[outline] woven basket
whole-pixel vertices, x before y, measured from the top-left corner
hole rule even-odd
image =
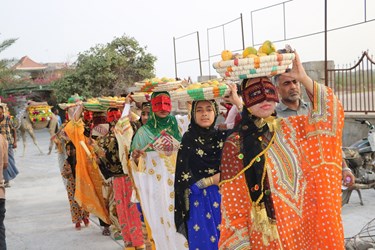
[[[136,82],[135,85],[136,87],[138,92],[152,92],[171,91],[177,89],[181,87],[182,81],[178,81],[174,82]]]
[[[117,100],[105,98],[98,98],[100,105],[107,109],[110,108],[123,108],[125,103],[125,100]]]
[[[83,105],[85,109],[90,111],[97,112],[104,112],[108,109],[99,103],[90,103],[84,102]]]
[[[217,62],[212,65],[221,76],[228,80],[234,80],[252,78],[264,76],[275,76],[273,75],[284,73],[295,57],[295,53],[286,53],[282,54],[277,54],[273,55],[250,58],[237,59]]]
[[[184,101],[205,100],[209,100],[221,98],[230,94],[230,88],[225,84],[226,85],[221,85],[210,87],[212,86],[208,87],[193,89],[189,89],[174,91],[170,92],[172,100]]]
[[[150,102],[151,100],[151,96],[152,92],[136,92],[130,97],[136,102],[142,102],[140,103],[146,102]]]
[[[77,106],[77,103],[59,103],[58,105],[62,110],[66,110],[72,107]]]

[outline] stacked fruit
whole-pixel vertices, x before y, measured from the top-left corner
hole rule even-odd
[[[94,111],[102,112],[106,110],[106,108],[102,106],[98,99],[99,98],[90,98],[85,102],[83,102],[83,105],[87,110]]]
[[[107,97],[102,97],[98,98],[99,103],[105,108],[120,108],[124,107],[125,99],[125,97],[109,96],[105,96]]]
[[[237,59],[248,58],[255,58],[270,55],[277,55],[278,53],[275,46],[271,41],[267,40],[259,47],[258,51],[256,48],[249,46],[251,47],[247,47],[243,50],[242,54],[233,54],[231,51],[227,50],[222,51],[221,56],[222,60],[225,61]]]
[[[258,77],[263,76],[271,76],[285,72],[285,69],[291,64],[294,57],[294,53],[287,53],[287,50],[281,50],[277,51],[275,45],[271,41],[267,40],[260,46],[258,50],[253,47],[248,47],[240,54],[234,54],[228,50],[224,50],[221,55],[223,60],[212,65],[221,76],[229,80],[234,80]]]
[[[166,91],[177,89],[181,83],[181,81],[177,81],[173,78],[170,78],[165,77],[161,78],[158,78],[146,79],[140,82],[136,82],[135,85],[137,87],[137,91],[142,92]]]
[[[221,80],[216,79],[214,80],[210,80],[205,82],[201,82],[189,84],[186,88],[181,88],[171,92],[172,99],[179,100],[191,101],[196,100],[208,100],[213,99],[220,98],[224,96],[229,95],[230,90],[226,83]]]

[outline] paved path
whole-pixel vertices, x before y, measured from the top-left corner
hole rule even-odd
[[[28,139],[25,157],[21,157],[22,151],[22,143],[18,142],[20,147],[16,153],[16,163],[20,173],[13,182],[11,180],[11,187],[6,189],[6,215],[5,222],[8,250],[76,250],[80,249],[101,250],[105,250],[109,249],[118,250],[122,249],[122,241],[115,241],[110,237],[101,235],[101,229],[98,225],[98,219],[94,217],[90,218],[91,223],[86,229],[83,225],[80,231],[75,230],[74,225],[71,221],[69,204],[58,166],[57,153],[53,151],[51,155],[47,155],[48,143],[49,136],[46,130],[37,133],[37,138],[42,149],[46,154],[40,155],[29,137]]]
[[[79,250],[84,249],[97,250],[105,250],[109,249],[118,250],[122,249],[122,241],[115,241],[110,237],[102,236],[97,218],[92,217],[90,226],[79,231],[76,231],[70,217],[69,206],[66,192],[63,185],[58,166],[56,153],[40,155],[29,137],[25,157],[21,157],[22,147],[16,153],[16,162],[20,173],[15,180],[11,182],[12,187],[6,190],[7,199],[6,204],[7,211],[5,220],[8,249],[13,250]],[[349,204],[344,206],[342,211],[345,231],[345,237],[351,237],[358,233],[366,223],[375,217],[375,190],[363,190],[364,206],[360,206],[357,193],[353,193]],[[45,130],[36,133],[42,149],[47,153],[48,145],[48,134]]]

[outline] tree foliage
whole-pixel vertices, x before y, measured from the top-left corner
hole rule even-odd
[[[14,74],[13,70],[11,70],[8,66],[8,65],[11,60],[9,59],[1,59],[0,62],[0,88],[2,89],[7,88],[10,82],[12,82]],[[0,43],[0,53],[15,43],[17,39],[11,38],[13,39],[7,39],[1,42]]]
[[[74,64],[74,68],[67,72],[64,77],[53,83],[53,87],[57,90],[55,92],[59,102],[65,102],[72,94],[77,93],[87,98],[108,95],[113,96],[120,95],[127,92],[128,87],[133,85],[133,83],[144,79],[154,77],[154,64],[157,58],[146,51],[146,47],[141,47],[135,39],[127,36],[122,36],[105,45],[97,45],[89,50],[79,54],[77,60]]]

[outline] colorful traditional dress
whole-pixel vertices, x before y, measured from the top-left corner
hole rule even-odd
[[[145,157],[139,158],[138,166],[133,160],[131,169],[137,191],[139,195],[142,211],[151,229],[151,237],[154,241],[156,249],[176,249],[180,250],[188,248],[187,240],[180,234],[176,232],[176,228],[174,222],[174,179],[177,154],[178,147],[167,153],[160,151],[155,151],[152,147],[148,147],[145,151]],[[164,118],[157,117],[151,110],[148,122],[138,130],[133,139],[131,147],[131,151],[135,149],[143,149],[159,135],[163,129],[176,140],[180,141],[181,137],[178,120],[173,116],[169,115]]]
[[[207,178],[219,173],[221,154],[227,132],[215,130],[215,121],[214,121],[210,128],[203,128],[198,125],[195,120],[195,109],[197,102],[192,102],[191,121],[187,132],[183,136],[177,159],[175,181],[175,223],[178,232],[182,234],[188,239],[189,245],[189,249],[196,250],[200,249],[203,250],[218,249],[218,244],[220,235],[219,226],[221,222],[221,214],[220,210],[221,196],[217,185],[213,185],[200,189],[199,188],[192,192],[190,187],[204,178]],[[218,112],[217,106],[215,102],[211,102],[215,111],[215,120],[216,120]]]
[[[230,136],[226,142],[223,151],[221,170],[222,215],[221,236],[219,244],[219,249],[344,249],[344,242],[341,215],[341,144],[344,115],[341,104],[330,89],[314,82],[313,107],[308,116],[299,116],[267,121],[267,125],[255,127],[246,109],[243,113],[243,120],[238,131]]]
[[[64,129],[65,132],[76,148],[77,165],[76,166],[76,186],[75,199],[77,202],[84,210],[94,214],[106,223],[110,225],[110,221],[103,197],[102,186],[102,178],[100,174],[98,166],[94,160],[89,158],[80,142],[84,142],[93,155],[93,148],[87,143],[87,139],[84,135],[84,122],[80,119],[77,121],[72,120],[67,123]]]
[[[133,134],[128,118],[124,117],[118,121],[115,128],[112,127],[115,124],[111,124],[111,129],[108,134],[99,140],[99,144],[105,151],[105,157],[100,158],[107,172],[108,176],[113,176],[113,188],[116,207],[116,212],[120,230],[124,241],[125,247],[138,247],[144,245],[141,223],[139,211],[134,203],[130,202],[131,195],[133,190],[131,181],[127,173],[127,161],[131,139]]]
[[[73,156],[67,156],[69,157],[65,160],[63,168],[61,174],[66,181],[67,184],[66,187],[67,192],[69,201],[72,220],[73,224],[79,223],[83,221],[83,219],[88,219],[89,217],[89,213],[82,209],[79,205],[74,199],[76,182],[75,184],[75,176],[76,161]]]

